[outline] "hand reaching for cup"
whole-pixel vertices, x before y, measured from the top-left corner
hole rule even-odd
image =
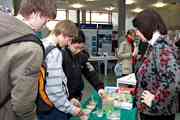
[[[81,108],[77,107],[75,107],[75,112],[72,114],[75,116],[81,116],[82,113]]]
[[[75,99],[77,98],[72,98],[70,101],[74,106],[79,107],[81,106],[79,100]]]

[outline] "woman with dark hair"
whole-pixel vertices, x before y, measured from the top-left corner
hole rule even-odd
[[[137,35],[142,39],[149,43],[148,47],[144,56],[143,61],[136,74],[138,82],[137,87],[137,91],[136,95],[137,101],[137,107],[140,113],[140,116],[141,120],[175,120],[176,106],[176,102],[175,75],[177,68],[174,52],[173,48],[170,47],[167,41],[167,28],[159,14],[155,11],[151,9],[146,9],[140,13],[134,18],[133,23],[134,27],[138,28],[137,29],[136,35]]]

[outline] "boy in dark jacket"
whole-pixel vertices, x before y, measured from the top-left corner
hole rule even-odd
[[[103,82],[99,80],[98,75],[94,68],[88,61],[88,59],[89,55],[84,51],[85,37],[83,32],[81,31],[80,30],[79,35],[76,39],[72,40],[72,42],[69,46],[69,47],[64,49],[63,52],[63,68],[68,80],[67,83],[68,88],[70,96],[69,99],[76,97],[75,98],[79,99],[77,100],[81,100],[82,92],[84,85],[84,83],[82,77],[82,73],[85,77],[96,90],[102,95],[105,93],[104,90],[104,84]]]

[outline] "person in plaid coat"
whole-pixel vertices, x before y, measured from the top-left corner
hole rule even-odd
[[[149,43],[147,50],[143,59],[143,61],[136,74],[138,82],[137,87],[136,100],[137,98],[137,107],[140,113],[140,116],[141,120],[175,120],[176,106],[176,89],[175,85],[176,85],[175,77],[177,69],[176,59],[175,56],[173,48],[168,44],[167,33],[167,28],[159,14],[155,11],[151,9],[146,9],[140,13],[135,17],[133,21],[133,25],[137,28],[137,31],[136,35],[137,35],[141,38],[147,40],[145,41]]]

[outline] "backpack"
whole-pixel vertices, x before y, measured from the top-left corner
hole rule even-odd
[[[0,46],[1,47],[7,46],[13,44],[23,42],[34,42],[41,46],[41,47],[43,51],[43,57],[45,53],[45,51],[43,45],[39,38],[33,34],[29,34],[25,35],[21,37],[17,38],[12,41],[7,42],[1,45]],[[9,94],[8,94],[4,97],[6,98],[1,101],[0,102],[0,109],[11,97],[10,92],[9,90]]]
[[[50,100],[46,92],[45,86],[46,84],[46,76],[48,75],[47,70],[47,66],[45,60],[44,58],[44,60],[41,66],[38,78],[38,95],[36,101],[37,108],[37,112],[47,112],[51,110],[54,106],[52,102]],[[46,57],[51,50],[58,47],[54,46],[50,45],[52,46],[48,46],[45,50],[45,59]]]

